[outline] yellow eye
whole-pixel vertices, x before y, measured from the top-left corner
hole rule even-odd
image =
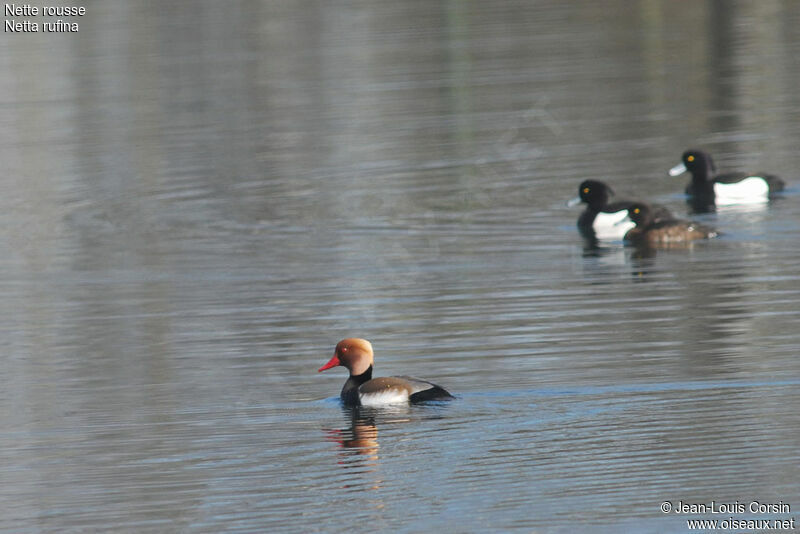
[[[695,159],[696,158],[692,155],[690,155],[687,157],[687,161],[689,162],[693,162]]]
[[[583,193],[586,194],[591,190],[588,187],[583,189]]]
[[[634,214],[639,214],[640,212],[640,208],[635,208],[634,210]]]

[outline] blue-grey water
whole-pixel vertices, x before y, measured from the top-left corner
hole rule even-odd
[[[88,1],[77,34],[3,33],[0,84],[0,329],[0,529],[4,532],[343,532],[354,531],[687,532],[687,518],[791,520],[800,510],[800,247],[800,33],[800,4],[789,1],[742,2],[588,1],[162,2]],[[574,226],[581,209],[564,207],[585,178],[605,179],[619,194],[664,203],[677,214],[717,227],[723,236],[688,248],[643,254],[614,242],[586,250]],[[317,374],[339,338],[368,337],[376,349],[376,375],[409,374],[433,380],[458,395],[453,402],[355,411],[342,408],[337,396],[347,374],[340,368]],[[684,148],[709,149],[721,169],[765,170],[784,176],[790,187],[767,205],[691,214],[682,193],[687,177],[667,177]],[[662,514],[664,503],[788,503],[789,513]]]

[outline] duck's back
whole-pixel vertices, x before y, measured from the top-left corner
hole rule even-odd
[[[709,227],[689,221],[672,219],[655,222],[644,229],[635,236],[636,239],[642,240],[650,244],[662,244],[684,242],[702,239],[707,239],[717,235],[716,231]]]

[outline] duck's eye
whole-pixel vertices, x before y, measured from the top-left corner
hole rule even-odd
[[[587,187],[583,189],[583,193],[586,194],[588,194],[590,190],[591,189]]]
[[[696,158],[692,155],[690,155],[687,157],[687,161],[689,162],[693,162],[695,159]]]
[[[639,209],[641,208],[634,208],[633,212],[635,213],[633,214],[639,214],[641,210]]]

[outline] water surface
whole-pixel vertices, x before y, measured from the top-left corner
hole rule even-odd
[[[0,529],[9,532],[333,532],[372,528],[382,531],[686,532],[685,516],[660,512],[661,502],[789,502],[792,514],[746,517],[789,519],[800,504],[797,444],[800,440],[800,272],[799,113],[800,6],[790,2],[641,2],[304,2],[170,2],[154,10],[152,3],[112,1],[89,5],[77,35],[4,35],[0,84],[0,157],[4,163],[0,201],[0,316],[4,359],[0,397]],[[563,206],[586,177],[605,180],[621,195],[642,197],[720,229],[722,237],[684,249],[641,254],[616,242],[586,250],[574,226],[579,210]],[[345,372],[316,373],[340,338],[368,337],[376,349],[376,375],[410,374],[434,380],[458,395],[454,402],[376,410],[349,410],[337,403]],[[711,150],[720,168],[766,170],[782,175],[791,187],[772,203],[692,215],[681,193],[687,179],[665,175],[689,145]]]

